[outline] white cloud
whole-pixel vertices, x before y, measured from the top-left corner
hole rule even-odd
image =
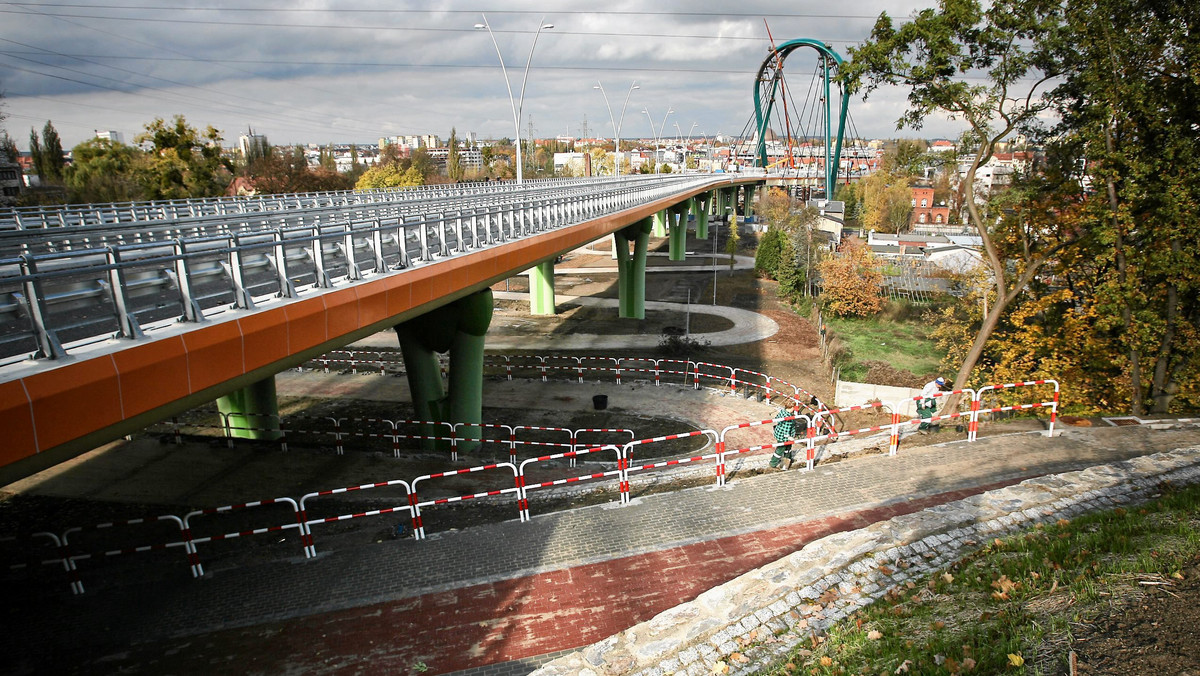
[[[433,3],[359,0],[351,5],[323,1],[254,3],[291,11],[234,11],[250,5],[230,0],[222,12],[177,7],[171,0],[144,0],[144,10],[117,9],[113,0],[0,8],[0,88],[6,92],[7,129],[24,146],[27,128],[52,120],[68,146],[87,139],[95,129],[115,129],[131,140],[151,118],[183,114],[195,127],[214,125],[230,140],[250,125],[277,143],[346,141],[375,142],[379,136],[400,133],[448,134],[451,127],[488,136],[512,136],[513,121],[495,50],[486,32],[471,29],[481,19],[476,6],[461,0],[437,0]],[[575,134],[585,116],[594,135],[612,135],[608,112],[594,82],[603,80],[616,116],[631,81],[642,85],[631,97],[622,132],[623,137],[651,136],[643,106],[660,122],[670,106],[665,135],[696,126],[695,134],[740,133],[753,115],[753,77],[769,46],[760,12],[766,14],[776,42],[803,36],[830,41],[839,52],[865,36],[880,10],[901,18],[925,3],[892,1],[836,6],[809,0],[785,4],[763,0],[746,0],[735,7],[718,0],[664,0],[652,6],[632,0],[609,3],[607,11],[629,11],[633,14],[594,13],[594,3],[572,0],[549,3],[513,0],[488,15],[517,96],[526,59],[542,11],[555,28],[540,35],[526,92],[523,133],[531,116],[538,135]],[[850,103],[856,129],[864,136],[952,136],[956,127],[933,120],[920,132],[894,132],[894,122],[905,106],[902,93],[880,90],[866,103]],[[794,89],[807,88],[805,55],[798,52],[787,61]],[[337,8],[334,12],[298,11]]]

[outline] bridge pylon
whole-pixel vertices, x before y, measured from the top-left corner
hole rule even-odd
[[[395,326],[404,360],[416,419],[455,424],[459,452],[469,452],[478,448],[482,437],[482,389],[484,358],[484,339],[492,318],[494,305],[491,289],[487,288]],[[444,387],[436,354],[449,352],[448,388]],[[428,429],[423,434],[431,438],[445,436],[445,429]],[[440,445],[427,440],[425,446],[431,449]]]
[[[619,318],[645,319],[645,282],[648,242],[655,218],[648,217],[614,233],[614,245],[618,263]],[[630,242],[634,243],[633,252],[629,246]]]

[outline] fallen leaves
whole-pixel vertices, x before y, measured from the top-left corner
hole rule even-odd
[[[822,656],[819,661],[820,665],[824,667],[829,667],[833,665],[833,659],[828,656]]]
[[[1007,656],[1010,666],[1016,667],[1020,667],[1024,665],[1024,660],[1022,656],[1018,654],[1010,653]]]
[[[750,661],[750,659],[742,653],[738,652],[735,652],[730,655],[730,660],[740,663],[746,663]]]
[[[729,665],[723,661],[719,661],[714,663],[711,669],[711,673],[719,675],[727,674],[730,670]]]
[[[876,630],[872,630],[867,633],[867,638],[870,640],[877,640],[881,639],[883,635],[880,631]]]

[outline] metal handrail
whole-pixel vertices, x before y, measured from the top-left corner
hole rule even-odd
[[[250,309],[271,298],[290,298],[444,260],[583,221],[714,183],[713,177],[689,175],[657,178],[627,177],[597,181],[566,179],[537,182],[530,186],[476,187],[437,187],[412,191],[323,194],[278,197],[270,202],[282,208],[289,200],[343,204],[320,212],[278,211],[261,220],[246,219],[244,214],[198,217],[189,221],[167,218],[114,228],[86,225],[0,233],[0,366],[29,358],[55,359],[67,356],[73,348],[117,337],[133,339],[178,321],[199,322],[232,308]],[[211,209],[248,202],[218,198],[185,201],[182,207]],[[4,253],[3,242],[23,238],[19,253]],[[355,199],[390,199],[400,193],[406,200],[350,203]],[[146,203],[121,207],[151,209]],[[81,316],[62,317],[68,310]]]

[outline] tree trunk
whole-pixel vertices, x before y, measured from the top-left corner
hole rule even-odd
[[[1174,396],[1171,392],[1172,388],[1174,370],[1169,368],[1176,334],[1178,315],[1178,286],[1172,282],[1167,285],[1166,314],[1166,324],[1157,355],[1151,385],[1152,413],[1166,413]],[[1180,246],[1178,240],[1173,240],[1171,244],[1172,252],[1178,256]]]
[[[1122,303],[1121,316],[1124,334],[1129,346],[1131,407],[1133,415],[1140,416],[1144,411],[1141,377],[1140,350],[1131,335],[1132,323],[1131,309],[1128,303]],[[1107,191],[1115,237],[1114,251],[1118,273],[1118,282],[1123,294],[1126,290],[1128,275],[1123,228],[1120,222],[1118,211],[1119,204],[1116,187],[1110,171],[1106,178]],[[1114,142],[1110,125],[1105,131],[1105,142],[1107,151],[1111,157],[1114,152]]]

